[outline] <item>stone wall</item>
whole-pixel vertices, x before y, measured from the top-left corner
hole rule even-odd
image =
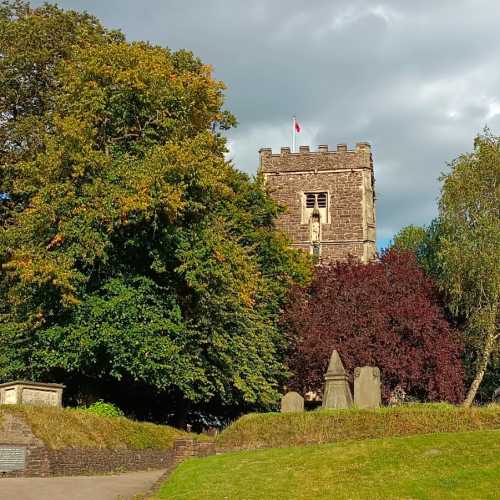
[[[43,477],[51,475],[48,459],[48,450],[44,447],[26,447],[26,464],[24,469],[12,471],[0,471],[0,478],[5,477]],[[14,446],[7,443],[6,446]]]
[[[211,441],[196,441],[192,439],[177,439],[171,449],[147,449],[141,450],[131,449],[68,448],[55,450],[47,448],[43,442],[34,436],[29,426],[22,417],[5,412],[2,417],[2,425],[0,431],[0,448],[25,449],[25,464],[23,469],[5,472],[0,472],[0,477],[31,477],[84,475],[156,469],[172,470],[176,464],[189,457],[215,455],[215,443]]]
[[[195,457],[204,457],[216,454],[215,441],[196,441],[190,438],[185,439],[177,439],[174,444],[174,459],[176,463],[178,463],[188,458]]]
[[[57,450],[48,450],[47,454],[48,464],[48,475],[65,476],[98,474],[103,473],[146,470],[153,469],[171,469],[175,463],[173,450],[164,449],[160,450],[152,449],[139,450],[119,449],[68,448]]]
[[[321,229],[321,258],[333,260],[343,259],[350,254],[366,262],[375,255],[375,221],[373,165],[370,146],[365,143],[358,143],[355,150],[351,151],[344,145],[339,145],[336,151],[329,151],[327,146],[320,146],[318,152],[310,152],[309,147],[301,146],[299,153],[291,153],[289,148],[282,148],[280,154],[273,154],[270,149],[261,149],[260,154],[260,170],[264,175],[271,194],[280,204],[286,206],[287,210],[277,221],[278,228],[284,231],[292,241],[294,246],[310,252],[311,248],[309,223],[303,216],[304,192],[328,192],[328,220],[322,220]]]
[[[0,428],[0,447],[5,448],[24,449],[25,455],[25,468],[22,470],[17,470],[6,472],[0,472],[0,477],[39,476],[44,476],[49,474],[48,455],[47,450],[42,441],[34,436],[29,425],[20,417],[14,415],[9,412],[5,412],[2,416],[2,420]]]

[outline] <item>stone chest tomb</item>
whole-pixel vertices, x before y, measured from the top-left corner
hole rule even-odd
[[[1,384],[0,385],[0,404],[19,404],[34,405],[57,406],[62,406],[62,396],[64,385],[53,383],[43,383],[23,381],[15,381]]]
[[[292,242],[292,246],[302,249],[324,260],[345,259],[349,254],[367,263],[376,253],[375,235],[374,175],[371,148],[368,143],[358,143],[354,150],[348,150],[345,144],[338,145],[335,151],[328,150],[328,146],[320,146],[318,151],[310,151],[309,146],[300,146],[298,153],[290,152],[290,148],[281,148],[280,154],[273,154],[271,148],[260,149],[260,171],[264,176],[271,194],[277,202],[286,207],[285,213],[281,215],[277,222],[277,227],[286,233]]]

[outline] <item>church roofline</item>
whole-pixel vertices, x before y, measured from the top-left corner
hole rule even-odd
[[[273,153],[272,148],[262,148],[259,150],[260,162],[259,171],[265,173],[284,173],[318,171],[329,171],[333,170],[337,171],[345,169],[355,170],[362,169],[373,169],[373,164],[370,144],[367,142],[357,142],[354,150],[349,150],[346,144],[338,144],[335,150],[330,150],[327,145],[319,145],[317,151],[311,151],[309,146],[300,146],[298,152],[291,152],[289,147],[282,147],[279,153]]]
[[[295,156],[306,153],[309,154],[314,154],[329,153],[334,154],[346,152],[351,153],[355,153],[361,151],[371,151],[371,146],[369,142],[357,142],[355,148],[356,149],[348,149],[347,144],[342,143],[337,145],[336,150],[330,150],[328,145],[319,145],[317,151],[311,151],[309,145],[305,145],[299,146],[299,151],[291,153],[290,147],[281,147],[280,153],[273,153],[271,148],[264,147],[259,150],[259,155],[264,155],[281,156],[286,154]]]

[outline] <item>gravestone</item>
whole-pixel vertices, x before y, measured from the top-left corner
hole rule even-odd
[[[494,391],[492,399],[493,402],[496,403],[500,404],[500,387]]]
[[[353,404],[353,400],[350,387],[349,386],[348,378],[338,352],[334,350],[331,356],[327,371],[325,375],[325,385],[322,406],[324,408],[350,408]]]
[[[0,385],[0,404],[22,404],[31,405],[54,406],[62,406],[62,395],[64,386],[63,384],[31,382],[27,381],[15,381],[1,384]]]
[[[281,413],[298,412],[304,412],[304,398],[296,392],[292,391],[286,393],[281,400]]]
[[[381,404],[381,388],[380,371],[378,367],[365,366],[363,367],[357,367],[354,372],[354,404],[359,408],[378,408]]]

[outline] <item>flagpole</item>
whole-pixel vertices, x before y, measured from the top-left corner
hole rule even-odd
[[[296,123],[296,118],[297,117],[293,116],[292,121],[292,153],[296,152],[295,151],[296,145],[296,128],[295,121]]]

